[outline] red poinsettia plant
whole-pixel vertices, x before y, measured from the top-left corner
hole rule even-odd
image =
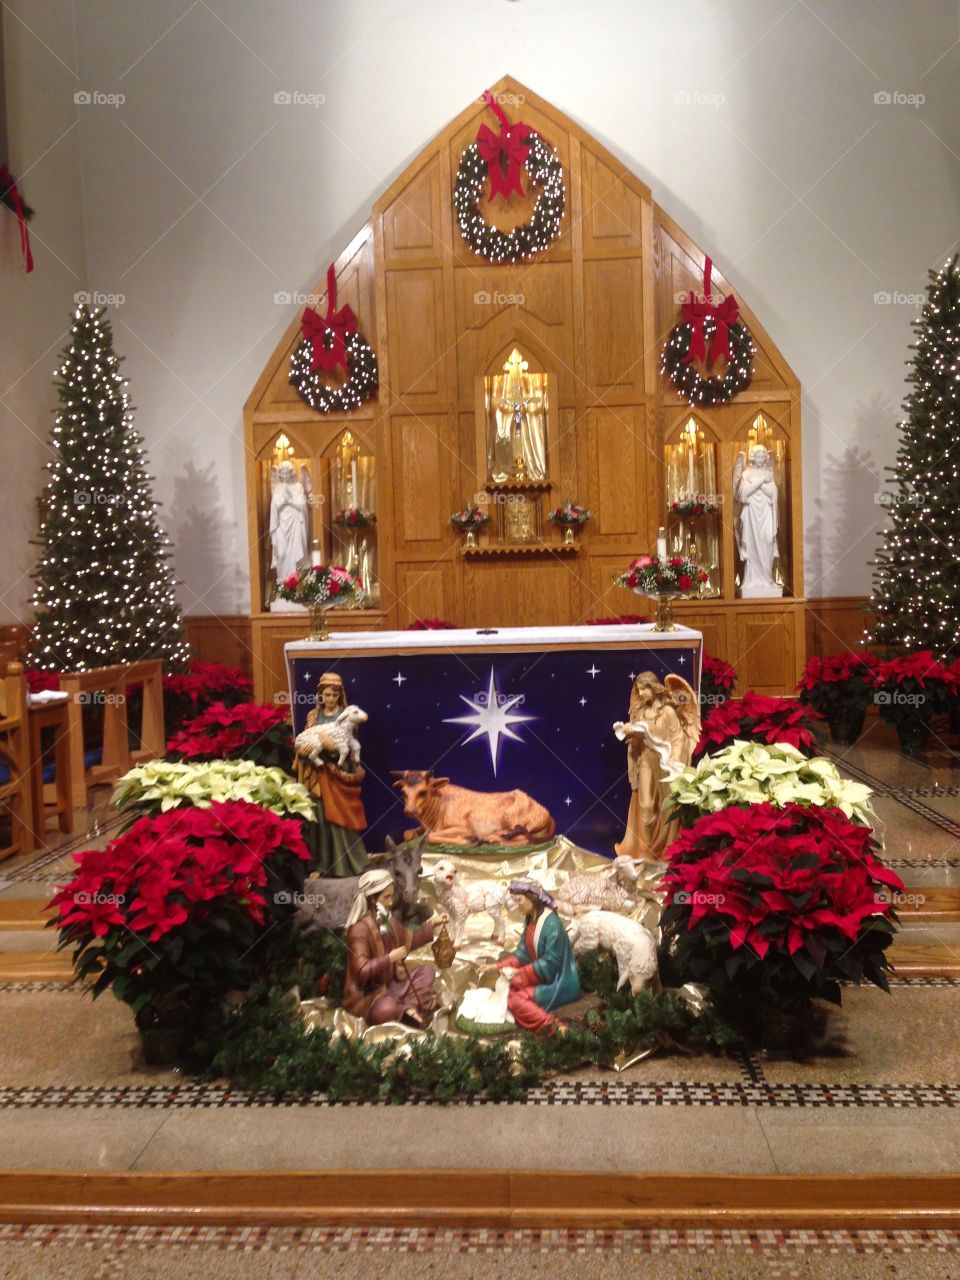
[[[932,715],[947,711],[960,683],[956,674],[935,657],[929,650],[922,650],[879,663],[873,674],[874,696],[881,718],[895,724],[910,721],[928,722]]]
[[[838,710],[863,711],[873,702],[876,673],[881,664],[875,655],[867,651],[853,651],[825,657],[812,657],[808,661],[798,685],[800,701],[827,716]]]
[[[252,679],[240,668],[220,663],[192,661],[185,673],[164,674],[163,681],[165,723],[168,730],[177,728],[180,724],[214,702],[222,702],[229,705],[245,701],[252,695]]]
[[[888,990],[886,952],[898,923],[893,904],[904,886],[897,875],[877,859],[871,829],[849,821],[839,809],[790,804],[780,808],[764,803],[707,814],[680,835],[668,851],[669,865],[662,882],[665,894],[661,925],[664,941],[682,980],[707,984],[716,997],[747,1019],[766,1001],[789,1003],[818,996],[840,1003],[840,982],[869,981]]]
[[[645,553],[633,561],[627,570],[614,579],[616,585],[630,589],[640,594],[652,596],[667,594],[686,594],[708,581],[708,575],[694,558],[687,556],[672,556],[664,559]]]
[[[407,625],[406,630],[411,631],[434,630],[444,630],[457,629],[457,624],[448,621],[443,619],[436,618],[434,619],[417,619]]]
[[[727,701],[711,710],[702,722],[700,739],[693,753],[694,760],[722,749],[738,739],[766,743],[788,743],[809,756],[819,753],[819,744],[813,727],[821,720],[819,713],[796,699],[764,696],[748,690],[741,699]]]
[[[700,689],[700,702],[702,707],[708,708],[721,706],[730,698],[736,681],[736,670],[732,665],[722,660],[703,654]]]
[[[266,704],[242,703],[229,707],[220,701],[210,706],[198,716],[186,722],[169,740],[166,747],[166,757],[175,760],[197,761],[219,759],[248,759],[259,765],[284,768],[287,772],[292,772],[293,754],[292,732],[286,708]]]
[[[178,1009],[196,1008],[250,982],[256,967],[256,944],[276,922],[293,913],[310,857],[303,840],[301,824],[246,801],[213,802],[208,809],[184,808],[141,819],[103,849],[76,854],[77,873],[52,899],[60,948],[74,947],[73,962],[79,978],[93,978],[93,997],[111,988],[115,997],[129,1004],[142,1025]]]

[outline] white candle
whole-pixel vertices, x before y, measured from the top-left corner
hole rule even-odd
[[[689,492],[691,497],[695,497],[695,481],[694,458],[694,444],[691,439],[688,443],[688,474]]]
[[[311,567],[322,567],[322,554],[320,544],[318,540],[314,539],[311,548]]]
[[[351,483],[352,487],[351,504],[355,507],[359,507],[358,482],[358,471],[356,458],[351,459]]]
[[[665,529],[662,527],[658,529],[657,544],[657,555],[660,560],[665,560],[667,556],[667,545]]]

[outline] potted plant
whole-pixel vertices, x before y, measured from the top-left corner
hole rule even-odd
[[[848,652],[827,657],[813,657],[808,661],[798,686],[800,701],[813,708],[827,720],[833,741],[841,745],[849,745],[856,742],[862,731],[866,711],[874,700],[874,677],[880,661],[870,652]]]
[[[731,696],[736,680],[736,670],[732,665],[722,660],[703,654],[700,688],[700,702],[702,708],[712,708],[722,706]]]
[[[697,561],[689,556],[660,557],[645,553],[632,562],[628,569],[614,578],[614,584],[657,600],[657,616],[654,625],[654,631],[669,631],[677,629],[672,620],[671,605],[672,598],[689,595],[693,589],[708,581],[708,576]]]
[[[483,527],[491,522],[491,517],[478,506],[472,506],[453,513],[450,518],[450,524],[465,534],[465,548],[472,549],[477,547],[476,531]]]
[[[568,499],[548,513],[547,520],[564,528],[563,545],[568,546],[576,546],[574,530],[583,525],[591,518],[591,511],[575,503]]]
[[[314,803],[307,789],[278,767],[265,767],[248,760],[218,760],[210,762],[181,762],[162,760],[148,762],[129,771],[118,780],[111,801],[132,822],[144,815],[154,815],[185,807],[209,808],[215,802],[243,801],[259,805],[279,815],[313,821],[315,817]]]
[[[187,672],[164,674],[163,681],[165,723],[169,729],[178,727],[181,722],[194,716],[215,701],[230,705],[248,700],[252,696],[253,688],[251,679],[242,669],[225,664],[191,661]]]
[[[277,584],[277,598],[307,605],[310,611],[310,628],[308,639],[322,641],[330,639],[325,619],[326,611],[331,607],[347,605],[351,602],[362,603],[363,591],[361,579],[350,573],[342,566],[307,565]]]
[[[837,808],[755,804],[735,814],[728,811],[707,815],[681,834],[668,851],[669,865],[662,882],[666,899],[660,923],[665,946],[684,982],[704,983],[721,1012],[739,1024],[753,1042],[765,1048],[790,1049],[803,1044],[811,998],[818,997],[840,1004],[842,982],[860,983],[865,979],[888,991],[886,952],[898,924],[890,898],[904,888],[898,876],[877,860],[871,829],[853,823]]]
[[[682,826],[690,826],[704,815],[728,808],[765,804],[780,807],[791,805],[837,809],[858,825],[869,827],[877,820],[870,801],[872,791],[868,786],[843,778],[834,763],[824,757],[809,758],[798,748],[786,743],[765,744],[754,742],[736,741],[715,754],[706,756],[687,768],[669,783],[669,802],[677,811]]]
[[[293,741],[287,708],[267,704],[241,703],[229,707],[218,701],[189,721],[168,740],[166,750],[167,759],[194,761],[222,759],[246,759],[263,766],[280,768],[290,774],[293,764]]]
[[[948,711],[957,688],[956,678],[930,651],[924,650],[880,663],[874,673],[874,699],[883,720],[894,725],[903,754],[912,757],[922,756],[930,734],[930,721],[935,714]]]
[[[807,755],[817,754],[819,748],[814,729],[819,714],[796,699],[764,696],[748,690],[741,699],[731,700],[713,708],[703,720],[700,739],[693,753],[694,760],[705,754],[713,754],[737,740],[790,745]]]
[[[74,947],[73,964],[80,979],[92,979],[93,998],[108,990],[133,1009],[147,1063],[168,1065],[180,1059],[190,1028],[230,991],[247,986],[257,969],[256,946],[277,922],[293,915],[310,858],[298,823],[241,800],[143,817],[104,849],[78,854],[76,875],[53,899],[59,948]]]

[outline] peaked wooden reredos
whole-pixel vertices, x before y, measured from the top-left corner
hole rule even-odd
[[[335,615],[334,628],[405,628],[413,619],[441,617],[466,626],[557,624],[652,610],[651,602],[611,586],[612,575],[653,544],[665,516],[663,448],[692,412],[658,372],[662,342],[679,318],[678,293],[702,288],[704,255],[653,201],[649,189],[573,121],[508,76],[493,87],[514,119],[523,119],[559,150],[567,195],[561,235],[544,254],[511,266],[494,266],[470,253],[457,228],[451,195],[461,155],[489,115],[478,99],[431,141],[374,206],[371,218],[336,261],[338,306],[348,302],[380,362],[380,395],[349,415],[322,415],[307,406],[288,382],[289,359],[300,338],[300,307],[245,405],[254,659],[257,697],[285,688],[282,643],[306,634],[303,616],[264,612],[262,536],[257,524],[264,459],[282,430],[301,453],[330,456],[347,427],[375,457],[381,598],[377,609]],[[804,657],[801,533],[799,383],[748,307],[737,298],[757,348],[752,385],[730,405],[695,413],[707,437],[716,443],[724,529],[723,597],[680,604],[677,616],[704,630],[707,652],[737,664],[741,687],[772,693],[792,690]],[[552,443],[554,474],[548,505],[572,497],[590,508],[594,517],[579,536],[580,553],[464,557],[448,516],[471,502],[486,478],[477,474],[476,378],[498,372],[515,345],[536,369],[552,374],[559,436]],[[769,602],[735,599],[730,489],[735,446],[760,411],[791,451],[788,532],[791,596]],[[485,207],[489,219],[509,229],[501,202]],[[730,286],[715,269],[714,288],[728,294]],[[527,220],[535,191],[513,218]],[[317,310],[327,308],[322,275]]]

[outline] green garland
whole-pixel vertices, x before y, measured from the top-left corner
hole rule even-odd
[[[392,1043],[371,1044],[334,1037],[326,1027],[306,1035],[293,989],[312,991],[320,973],[330,977],[329,993],[334,999],[342,983],[343,945],[324,934],[306,935],[286,925],[274,943],[276,967],[265,965],[272,977],[253,987],[239,1004],[214,1016],[194,1045],[194,1062],[205,1061],[207,1078],[228,1077],[235,1087],[288,1096],[322,1093],[332,1100],[401,1102],[426,1097],[439,1102],[481,1096],[498,1101],[519,1100],[551,1074],[584,1066],[607,1064],[623,1051],[637,1051],[666,1036],[697,1049],[726,1050],[740,1043],[736,1031],[709,1009],[698,1015],[678,996],[643,993],[635,998],[616,992],[616,966],[608,955],[585,956],[580,965],[583,986],[603,996],[604,1008],[590,1016],[587,1027],[571,1025],[565,1035],[540,1039],[523,1032],[520,1054],[512,1058],[505,1043],[430,1034],[405,1046],[400,1054]]]

